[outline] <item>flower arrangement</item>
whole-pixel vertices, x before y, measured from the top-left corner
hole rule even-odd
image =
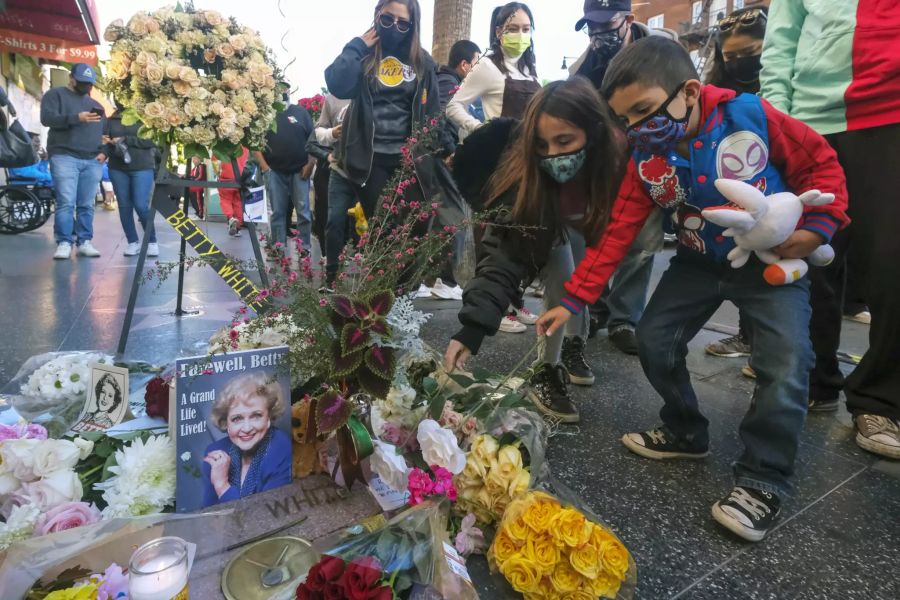
[[[317,94],[307,98],[303,98],[298,101],[299,105],[307,110],[312,118],[313,122],[316,123],[320,117],[325,101],[325,97],[321,94]]]
[[[466,457],[465,468],[455,477],[454,482],[459,490],[459,499],[453,509],[459,515],[474,514],[480,524],[488,525],[498,521],[514,498],[527,490],[531,482],[531,477],[518,442],[502,445],[492,435],[482,434],[475,438]]]
[[[115,453],[116,465],[108,468],[112,475],[109,479],[95,485],[95,488],[103,491],[103,499],[107,505],[103,512],[104,519],[123,516],[141,516],[160,512],[174,502],[176,476],[175,443],[168,435],[150,436],[146,441],[139,438]]]
[[[90,378],[90,364],[95,362],[112,364],[113,357],[98,353],[74,353],[63,355],[48,361],[31,373],[26,382],[20,387],[20,393],[29,397],[40,398],[48,402],[71,401],[84,402]]]
[[[631,558],[627,549],[608,529],[591,521],[577,509],[563,506],[556,498],[543,492],[530,491],[514,500],[508,507],[489,550],[488,557],[491,567],[499,570],[516,591],[524,594],[526,598],[615,598],[631,569]]]
[[[145,401],[146,414],[151,417],[162,418],[168,422],[169,416],[169,400],[172,377],[171,375],[167,377],[157,376],[150,380],[147,384],[144,397]]]
[[[299,586],[296,593],[297,600],[325,600],[338,599],[361,600],[393,600],[394,593],[389,576],[384,573],[380,562],[375,557],[361,557],[348,561],[335,556],[325,555],[321,560],[310,568],[306,581]]]
[[[127,599],[129,579],[128,575],[118,564],[113,563],[101,573],[92,573],[85,578],[83,574],[90,572],[81,568],[71,569],[63,572],[53,583],[49,588],[33,587],[26,600],[32,600],[38,598],[45,600],[110,600]]]
[[[408,477],[408,490],[410,494],[409,505],[414,506],[423,502],[427,497],[436,496],[445,496],[453,503],[457,498],[457,491],[454,486],[452,473],[446,469],[435,465],[431,465],[428,472],[417,467],[410,471]]]
[[[105,65],[105,87],[126,110],[122,116],[123,124],[142,123],[141,135],[167,147],[174,143],[184,145],[186,159],[194,155],[206,157],[212,152],[224,160],[240,156],[242,146],[260,150],[277,111],[283,108],[276,95],[277,72],[274,60],[258,33],[215,11],[195,9],[189,2],[184,8],[166,7],[150,13],[138,12],[125,23],[118,19],[107,27],[103,38],[112,44],[110,59]]]

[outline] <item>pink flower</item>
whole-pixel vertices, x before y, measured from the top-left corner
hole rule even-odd
[[[459,532],[455,539],[455,544],[456,549],[462,556],[467,557],[472,554],[482,554],[487,548],[487,543],[482,530],[475,526],[476,516],[470,513],[462,520]]]
[[[98,589],[97,600],[114,600],[118,598],[127,598],[128,594],[128,587],[129,579],[128,575],[124,573],[122,568],[115,563],[108,567],[104,573],[91,575],[90,579],[102,582]]]
[[[408,489],[411,495],[409,502],[409,506],[414,506],[424,501],[425,498],[433,493],[434,483],[426,472],[418,468],[414,468],[409,474],[409,480]]]
[[[32,439],[45,440],[49,437],[47,431],[43,426],[36,424],[18,424],[13,426],[9,426],[0,424],[0,441],[19,439]]]
[[[328,304],[327,300],[324,298],[320,298],[319,303],[320,306],[322,307],[326,307]]]
[[[35,525],[35,536],[41,536],[66,530],[97,522],[101,519],[100,511],[93,505],[82,502],[66,502],[48,510],[40,515]]]

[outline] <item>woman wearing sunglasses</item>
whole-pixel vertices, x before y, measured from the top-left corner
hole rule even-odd
[[[413,130],[440,114],[441,108],[434,61],[420,46],[420,8],[417,0],[379,0],[376,6],[373,26],[361,36],[351,40],[324,73],[328,89],[337,98],[351,100],[335,150],[329,189],[329,205],[326,232],[327,281],[332,284],[339,265],[339,256],[346,242],[348,211],[359,199],[368,218],[372,218],[378,197],[401,163],[401,150]],[[434,161],[427,157],[416,165],[417,184],[406,192],[426,198],[433,197]]]
[[[719,87],[735,90],[735,92],[757,94],[760,88],[759,75],[762,66],[761,57],[767,22],[767,7],[747,8],[736,11],[719,22],[713,65],[706,79],[706,83]]]
[[[541,87],[537,79],[536,64],[532,34],[534,22],[529,6],[519,2],[510,2],[494,11],[491,29],[491,50],[471,71],[447,106],[447,117],[458,126],[461,139],[483,124],[468,112],[468,107],[480,98],[483,105],[485,121],[501,116],[521,119],[529,100]]]

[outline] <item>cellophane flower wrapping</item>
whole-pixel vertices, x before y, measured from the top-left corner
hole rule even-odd
[[[582,599],[605,598],[629,600],[634,596],[637,572],[632,556],[623,542],[565,485],[545,471],[538,476],[537,488],[520,495],[508,505],[488,552],[489,566],[527,599],[564,598]]]
[[[380,568],[384,583],[388,581],[399,598],[408,598],[413,589],[431,588],[443,598],[457,600],[476,600],[478,596],[471,582],[459,567],[460,563],[447,534],[449,504],[446,500],[432,498],[402,512],[390,519],[382,528],[352,536],[345,532],[319,541],[314,546],[321,554],[340,558],[347,564],[362,562]]]

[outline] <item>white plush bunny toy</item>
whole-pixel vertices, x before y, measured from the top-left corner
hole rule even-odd
[[[715,183],[716,188],[733,204],[703,209],[702,214],[705,219],[726,229],[722,235],[734,238],[737,246],[727,256],[733,268],[739,268],[745,265],[753,251],[762,262],[769,265],[764,272],[765,280],[772,285],[789,284],[802,278],[808,272],[808,263],[802,259],[784,259],[771,249],[787,240],[795,229],[803,213],[804,205],[820,206],[833,202],[835,195],[814,190],[807,191],[799,197],[789,191],[766,196],[755,187],[739,180],[719,179]],[[814,266],[828,265],[834,258],[834,251],[830,245],[824,244],[817,249],[806,259]]]

